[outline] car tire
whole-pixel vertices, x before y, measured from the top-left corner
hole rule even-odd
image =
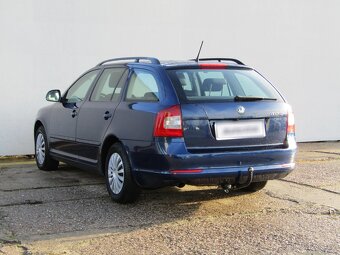
[[[59,165],[59,161],[55,160],[50,156],[49,151],[49,147],[47,138],[45,130],[43,126],[40,126],[35,133],[35,158],[37,166],[40,170],[49,171],[53,170],[57,170]]]
[[[258,191],[262,189],[266,186],[267,182],[268,181],[264,181],[260,182],[254,182],[250,184],[250,185],[243,189],[246,191],[250,192],[254,192]]]
[[[123,146],[119,143],[114,143],[110,148],[106,157],[105,172],[106,186],[109,194],[112,200],[116,202],[124,204],[126,203],[130,203],[136,200],[139,194],[139,189],[133,179],[131,170],[131,166],[129,162],[128,156]]]

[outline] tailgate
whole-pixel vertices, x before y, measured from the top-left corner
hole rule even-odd
[[[286,136],[287,114],[286,103],[270,102],[264,102],[242,102],[242,104],[234,102],[220,103],[182,104],[182,112],[184,136],[185,142],[188,150],[206,151],[231,150],[239,150],[262,149],[272,147],[283,147]],[[242,115],[238,111],[239,107],[246,109]]]

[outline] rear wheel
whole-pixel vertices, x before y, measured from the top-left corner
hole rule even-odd
[[[244,188],[244,190],[250,192],[254,192],[258,191],[262,189],[266,186],[267,182],[268,181],[264,181],[262,182],[255,182],[251,183],[248,187]]]
[[[46,133],[43,127],[41,125],[37,130],[35,134],[35,155],[36,163],[39,169],[42,170],[48,171],[49,170],[55,170],[57,169],[59,165],[59,161],[57,161],[51,158],[49,154],[49,150]]]
[[[109,194],[113,201],[120,203],[129,203],[134,201],[138,196],[139,192],[139,188],[135,183],[132,177],[131,171],[131,167],[129,162],[128,157],[124,149],[120,143],[115,143],[117,144],[112,145],[108,153],[106,161],[105,168],[106,186]]]

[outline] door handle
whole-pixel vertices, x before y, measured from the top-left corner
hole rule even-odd
[[[72,112],[71,116],[72,116],[73,119],[76,115],[77,117],[77,110],[75,108]]]
[[[108,111],[107,110],[104,114],[104,119],[107,120],[112,117],[112,114]]]

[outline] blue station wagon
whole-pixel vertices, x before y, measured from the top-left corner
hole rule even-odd
[[[145,57],[131,57],[105,60],[83,74],[69,88],[62,96],[58,89],[47,92],[46,99],[55,103],[40,110],[34,126],[35,150],[37,167],[42,170],[57,170],[60,161],[81,168],[97,170],[105,176],[108,193],[115,202],[126,203],[134,201],[142,188],[157,188],[166,186],[203,185],[220,185],[226,192],[237,189],[243,189],[251,192],[262,189],[269,180],[283,178],[295,168],[294,158],[296,150],[294,117],[291,108],[277,89],[255,70],[236,59],[226,58],[214,58],[194,60],[160,62],[157,58]]]

